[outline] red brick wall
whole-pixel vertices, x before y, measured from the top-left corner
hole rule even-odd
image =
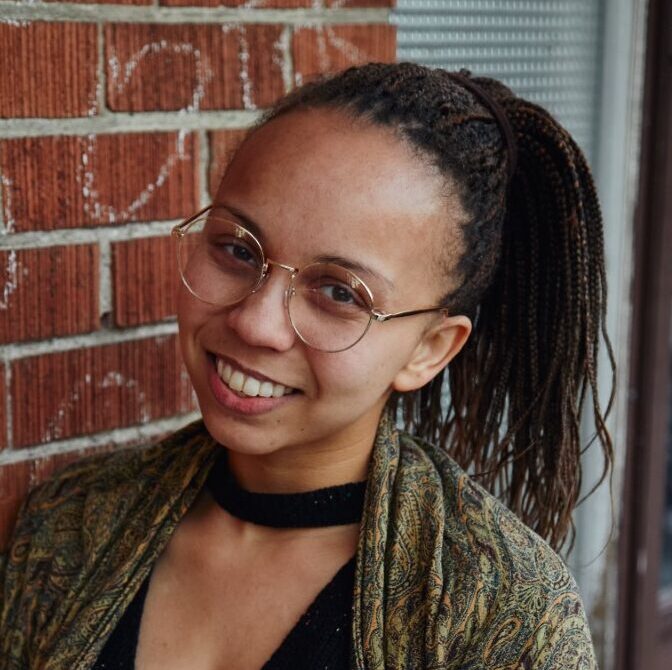
[[[197,417],[195,400],[177,347],[175,314],[176,275],[169,227],[208,202],[227,160],[245,128],[277,97],[315,72],[336,70],[362,61],[395,59],[395,29],[388,23],[391,0],[72,0],[68,3],[48,1],[0,8],[0,550],[6,545],[20,504],[29,489],[63,464],[90,453],[149,442]]]

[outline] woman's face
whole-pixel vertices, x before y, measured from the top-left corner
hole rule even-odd
[[[440,268],[457,214],[446,205],[445,184],[388,130],[355,123],[334,109],[290,112],[255,131],[236,153],[220,186],[214,202],[255,222],[258,236],[268,258],[300,268],[324,256],[339,257],[368,267],[376,274],[357,272],[372,291],[376,308],[390,312],[434,306],[449,286]],[[282,449],[331,449],[358,441],[370,443],[382,409],[391,391],[417,388],[430,379],[458,352],[470,332],[466,317],[445,318],[436,313],[372,323],[366,336],[350,349],[332,354],[308,348],[294,332],[283,300],[290,274],[274,267],[262,288],[236,305],[223,308],[205,304],[181,287],[178,314],[181,350],[209,433],[221,444],[247,454],[263,454]],[[247,399],[229,388],[216,374],[215,354],[235,369],[293,388],[293,392],[271,400]]]

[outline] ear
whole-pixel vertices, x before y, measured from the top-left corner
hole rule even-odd
[[[472,324],[469,318],[463,315],[457,315],[449,317],[442,317],[439,323],[431,327],[424,333],[422,338],[414,350],[408,362],[397,374],[392,383],[393,390],[400,392],[413,391],[423,386],[438,374],[459,352],[467,341],[472,329]]]

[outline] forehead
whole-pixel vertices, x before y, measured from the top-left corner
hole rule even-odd
[[[443,259],[438,247],[444,247],[451,217],[445,194],[445,181],[403,141],[390,130],[351,120],[341,112],[323,109],[289,113],[264,125],[247,138],[232,160],[220,185],[215,201],[241,210],[257,223],[269,256],[300,266],[321,255],[341,256],[368,265],[398,286],[402,277],[405,283],[416,281],[427,283],[429,275],[436,275]]]

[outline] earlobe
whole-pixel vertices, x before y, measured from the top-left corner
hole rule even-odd
[[[408,363],[397,374],[392,384],[394,391],[403,392],[413,391],[422,387],[438,374],[459,352],[467,341],[472,329],[471,319],[463,315],[444,318],[438,325],[432,327],[425,333],[415,349]]]

